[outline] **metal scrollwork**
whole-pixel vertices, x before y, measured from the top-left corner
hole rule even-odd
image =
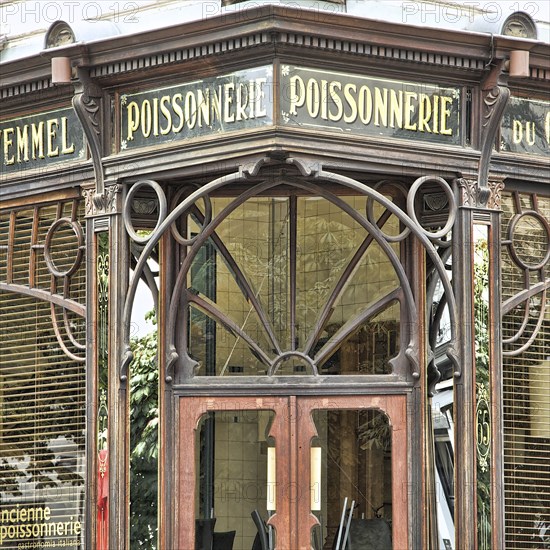
[[[408,343],[391,362],[408,364],[413,378],[419,378],[420,372],[418,361],[419,346],[417,329],[418,315],[416,302],[407,274],[391,244],[413,233],[424,247],[441,279],[444,288],[451,321],[451,341],[448,350],[457,377],[461,373],[453,345],[456,326],[456,306],[446,268],[432,242],[438,242],[452,230],[456,214],[455,198],[449,184],[441,178],[430,177],[420,178],[414,183],[409,204],[408,213],[378,191],[379,184],[373,188],[347,177],[323,170],[321,164],[297,158],[286,158],[286,163],[297,167],[303,177],[285,175],[256,180],[213,217],[209,198],[214,191],[231,184],[245,181],[259,174],[260,168],[270,160],[263,157],[234,173],[216,179],[184,196],[184,191],[177,192],[171,203],[171,211],[166,215],[162,203],[159,209],[159,216],[154,230],[144,239],[137,234],[130,220],[130,201],[140,187],[147,185],[154,190],[161,204],[165,195],[159,185],[154,181],[137,182],[127,195],[123,213],[127,231],[131,238],[145,244],[137,261],[127,294],[124,310],[125,347],[121,361],[120,378],[126,381],[128,366],[132,358],[129,342],[130,315],[138,283],[150,255],[164,233],[170,231],[177,242],[188,247],[180,265],[168,307],[165,333],[167,337],[165,382],[172,383],[177,372],[184,378],[194,377],[198,362],[187,354],[187,332],[182,333],[183,344],[178,344],[181,352],[176,349],[176,328],[182,301],[197,308],[238,339],[245,343],[260,363],[264,364],[268,375],[273,376],[285,360],[292,357],[300,359],[311,366],[311,374],[318,375],[318,366],[335,352],[339,344],[359,329],[362,323],[378,314],[394,302],[400,303],[407,317],[406,336]],[[292,337],[289,349],[278,340],[258,297],[216,231],[219,225],[238,207],[251,198],[264,195],[271,189],[283,184],[319,196],[338,207],[364,229],[367,236],[348,266],[337,280],[318,316],[316,325],[298,350]],[[215,304],[186,288],[187,275],[199,250],[207,241],[211,241],[222,255],[246,300],[263,326],[269,345],[266,351],[240,326],[219,309]],[[315,346],[347,279],[356,268],[361,257],[361,251],[365,251],[374,240],[393,268],[399,282],[399,286],[347,322],[318,350]],[[428,231],[420,225],[414,213],[414,197],[423,184],[430,182],[441,186],[449,204],[449,217],[443,228],[437,231]],[[367,198],[367,210],[365,216],[322,185],[322,181],[350,188]],[[200,231],[191,238],[184,238],[174,224],[183,215],[192,215]],[[393,236],[385,234],[381,229],[383,221],[393,214],[405,228],[400,235]],[[374,220],[373,200],[386,211],[378,221]],[[198,200],[203,202],[204,210],[198,207]],[[296,308],[295,299],[290,308]]]
[[[166,197],[162,188],[158,183],[152,180],[140,180],[131,187],[123,206],[123,220],[128,234],[133,241],[140,244],[146,243],[155,233],[165,219],[167,211],[167,204]],[[156,193],[159,206],[158,218],[157,223],[152,232],[144,235],[138,235],[134,229],[131,219],[132,206],[132,202],[137,191],[144,187],[149,187]]]
[[[516,194],[516,213],[511,217],[508,227],[506,237],[501,243],[507,248],[508,256],[522,273],[524,289],[518,292],[502,304],[502,313],[503,317],[517,312],[515,325],[519,325],[512,336],[503,339],[504,348],[503,354],[511,357],[519,355],[528,349],[537,337],[546,317],[547,303],[547,294],[550,287],[550,280],[547,276],[547,271],[550,260],[550,223],[542,213],[536,207],[525,209]],[[520,224],[525,224],[524,233],[520,228]]]
[[[484,383],[476,383],[477,391],[476,416],[476,442],[478,467],[482,472],[486,472],[489,467],[489,463],[491,444],[491,434],[489,396],[487,388]]]

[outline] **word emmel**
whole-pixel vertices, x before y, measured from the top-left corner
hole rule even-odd
[[[0,174],[4,175],[17,174],[23,171],[42,168],[57,163],[85,159],[85,146],[83,129],[72,106],[58,109],[42,112],[0,122]]]
[[[314,77],[304,78],[300,75],[295,75],[290,78],[290,115],[298,115],[299,108],[306,110],[308,116],[314,119],[352,124],[359,122],[363,125],[407,130],[413,132],[422,132],[452,136],[454,128],[450,125],[451,109],[454,100],[453,96],[403,89],[398,89],[394,86],[388,87],[370,82],[361,84],[356,82],[338,80],[318,79]]]
[[[34,160],[57,157],[64,155],[70,155],[75,152],[75,146],[69,137],[68,130],[68,120],[67,116],[61,116],[24,124],[14,124],[10,126],[3,127],[0,133],[1,148],[3,152],[3,163],[7,166],[24,163]]]

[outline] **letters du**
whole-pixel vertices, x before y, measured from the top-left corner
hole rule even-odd
[[[512,123],[512,139],[514,144],[518,144],[523,143],[531,146],[534,145],[537,135],[537,128],[534,121],[526,121],[514,119]],[[544,138],[546,145],[550,145],[550,111],[548,111],[545,116],[544,121]]]

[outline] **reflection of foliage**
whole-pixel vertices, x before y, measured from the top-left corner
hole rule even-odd
[[[478,407],[489,407],[489,403],[483,396],[490,396],[489,349],[490,326],[489,321],[489,257],[487,240],[483,238],[476,241],[474,252],[474,304],[475,354],[477,397]],[[490,462],[487,456],[489,468],[480,454],[486,451],[486,447],[478,448],[481,443],[478,439],[477,490],[478,524],[478,536],[480,549],[490,548],[491,532],[491,475]],[[490,447],[490,417],[482,417],[486,423],[482,424],[476,413],[476,430],[479,438],[479,431],[481,430],[482,437],[488,437],[487,443]]]
[[[2,421],[11,420],[9,428],[5,428],[2,434],[8,437],[0,439],[0,463],[1,481],[0,502],[8,501],[12,497],[28,497],[21,485],[39,491],[66,486],[83,486],[83,476],[78,473],[78,461],[75,455],[84,453],[85,440],[83,427],[84,403],[82,388],[72,387],[66,390],[47,391],[52,380],[68,380],[82,373],[77,363],[69,362],[59,348],[53,332],[44,332],[31,339],[37,352],[32,357],[33,364],[37,360],[38,365],[31,364],[26,353],[21,354],[17,345],[18,332],[7,327],[6,332],[12,339],[8,348],[3,349],[3,359],[11,363],[10,356],[17,354],[22,367],[20,374],[0,378],[2,393]],[[30,333],[35,328],[36,304],[18,311],[19,319]],[[30,388],[39,396],[30,407],[28,399]],[[21,347],[28,347],[28,342],[20,341]],[[6,319],[8,325],[11,321]]]
[[[157,356],[157,330],[145,336],[132,341],[132,348],[134,359],[130,368],[131,375],[130,390],[130,438],[131,448],[130,467],[131,473],[130,480],[131,548],[141,547],[155,550],[156,546],[158,495],[158,474],[158,379]],[[152,319],[154,314],[150,313],[147,318]]]
[[[359,426],[358,433],[360,444],[362,449],[379,449],[385,452],[389,452],[391,448],[391,428],[386,415],[377,411],[367,411],[367,420]]]
[[[476,243],[475,250],[476,259],[474,263],[474,292],[475,314],[474,320],[475,338],[476,374],[476,380],[481,383],[488,384],[489,380],[489,305],[488,301],[489,283],[489,261],[487,241],[481,240]]]

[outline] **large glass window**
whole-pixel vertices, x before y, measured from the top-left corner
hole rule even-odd
[[[85,380],[84,357],[85,327],[84,316],[85,276],[83,262],[83,232],[79,223],[78,204],[72,200],[48,206],[17,210],[0,214],[0,545],[3,549],[28,547],[82,548],[84,535],[85,440]]]
[[[232,198],[212,198],[213,216],[223,216],[222,220],[200,249],[191,252],[195,257],[187,279],[189,307],[189,347],[191,356],[199,363],[198,375],[239,376],[266,374],[275,358],[285,357],[277,366],[276,373],[285,375],[311,373],[311,363],[315,363],[320,374],[390,374],[392,370],[390,359],[400,352],[400,303],[397,298],[400,282],[386,250],[342,207],[322,197],[254,197],[231,209]],[[366,197],[346,197],[342,200],[351,212],[365,213],[367,205]],[[190,240],[200,234],[203,214],[199,211],[189,225]],[[400,226],[393,216],[384,219],[384,232],[396,235]],[[399,243],[390,246],[399,258]],[[224,207],[230,209],[223,218]]]

